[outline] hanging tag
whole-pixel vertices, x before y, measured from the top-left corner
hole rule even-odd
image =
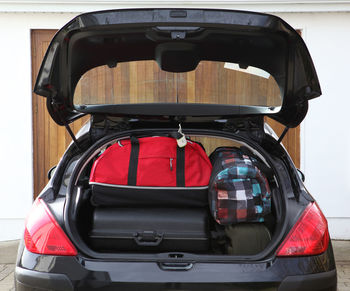
[[[177,139],[177,143],[180,148],[185,147],[187,145],[187,141],[185,136],[184,134],[181,138]]]
[[[177,139],[177,145],[181,148],[186,146],[187,144],[186,136],[184,135],[182,131],[181,124],[179,124],[179,128],[178,132],[179,136]]]

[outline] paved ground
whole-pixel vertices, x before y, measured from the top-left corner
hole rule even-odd
[[[350,241],[333,241],[333,244],[336,262],[337,266],[338,282],[338,291],[350,291]]]
[[[0,291],[5,291],[14,290],[14,280],[13,273],[15,265],[15,257],[16,259],[18,241],[10,241],[8,242],[0,242]],[[333,241],[333,245],[337,264],[338,280],[338,291],[350,291],[350,241]]]
[[[14,274],[15,261],[17,253],[18,241],[10,241],[8,242],[0,242],[0,291],[3,291],[14,290],[14,278],[13,274]]]

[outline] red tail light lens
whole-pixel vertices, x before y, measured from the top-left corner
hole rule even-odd
[[[277,251],[277,256],[300,256],[317,255],[322,253],[327,250],[329,242],[329,236],[327,220],[326,219],[316,203],[311,203],[306,209],[295,225],[285,239]]]
[[[24,238],[26,248],[31,252],[40,254],[49,255],[74,256],[78,253],[75,248],[62,229],[58,224],[45,203],[41,199],[37,199],[34,203],[32,208],[26,220]]]

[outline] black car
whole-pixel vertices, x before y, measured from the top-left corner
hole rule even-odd
[[[24,236],[20,244],[15,273],[16,290],[317,290],[336,290],[337,282],[335,262],[326,220],[316,202],[303,185],[303,175],[296,168],[281,142],[288,129],[299,125],[307,113],[309,100],[322,94],[312,60],[300,35],[280,18],[266,14],[238,11],[194,9],[132,9],[95,12],[79,15],[63,27],[54,37],[43,60],[34,91],[47,99],[47,108],[53,120],[58,124],[66,127],[73,140],[55,169],[50,174],[51,179],[34,203],[26,222]],[[127,228],[144,223],[142,214],[155,205],[131,205],[144,194],[136,188],[127,193],[130,205],[112,205],[97,206],[92,200],[89,176],[94,163],[103,152],[114,144],[124,146],[123,141],[133,138],[174,135],[179,141],[186,136],[204,147],[208,155],[217,148],[228,147],[248,150],[259,162],[261,171],[267,175],[271,191],[271,209],[265,219],[254,223],[238,223],[230,242],[224,225],[219,225],[209,213],[205,248],[195,251],[195,239],[187,241],[185,251],[174,243],[158,248],[164,237],[148,229],[134,235],[133,242],[143,246],[136,249],[132,243],[115,244],[119,238],[107,235],[97,243],[90,238],[97,219],[103,227],[118,231],[118,219],[124,212],[133,211],[122,227]],[[181,229],[188,230],[196,224],[191,222],[194,207],[159,206],[155,200],[156,206],[151,214],[158,216],[153,226],[163,221],[172,213],[181,220]],[[90,119],[75,137],[68,124],[84,115],[90,115]],[[265,117],[269,117],[284,125],[286,130],[278,138],[265,122]],[[210,201],[196,210],[210,213]],[[155,182],[162,180],[162,176],[154,176]],[[170,158],[170,170],[174,167]],[[116,206],[119,210],[113,214]]]

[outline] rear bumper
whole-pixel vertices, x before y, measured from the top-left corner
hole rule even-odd
[[[278,291],[283,291],[304,290],[332,290],[337,291],[337,276],[336,269],[330,271],[321,273],[304,275],[286,277],[279,286]]]
[[[29,252],[23,247],[19,253],[15,275],[16,291],[51,290],[58,291],[85,290],[125,290],[129,291],[140,290],[180,290],[184,291],[199,290],[231,291],[240,290],[249,290],[308,291],[326,290],[337,291],[337,276],[331,243],[326,252],[318,256],[286,258],[276,258],[270,261],[253,263],[193,263],[190,268],[180,270],[175,268],[166,270],[161,264],[154,262],[123,262],[88,259],[80,256],[71,257],[40,255]]]
[[[47,290],[64,291],[68,291],[75,290],[71,281],[66,275],[53,273],[42,272],[24,269],[25,268],[16,267],[15,272],[15,285],[17,291],[23,291],[40,289]]]
[[[304,291],[311,290],[317,291],[318,290],[336,290],[337,282],[336,269],[326,272],[313,274],[293,276],[288,276],[281,282],[257,282],[207,283],[177,283],[173,282],[153,283],[149,282],[145,283],[119,282],[113,282],[107,278],[104,282],[99,280],[93,281],[89,280],[78,282],[72,282],[67,275],[62,274],[50,273],[29,270],[18,267],[16,269],[16,291],[30,291],[39,289],[60,291],[83,290],[97,289],[102,290],[126,290],[130,291],[137,290],[216,290],[261,290],[296,291],[300,290]]]

